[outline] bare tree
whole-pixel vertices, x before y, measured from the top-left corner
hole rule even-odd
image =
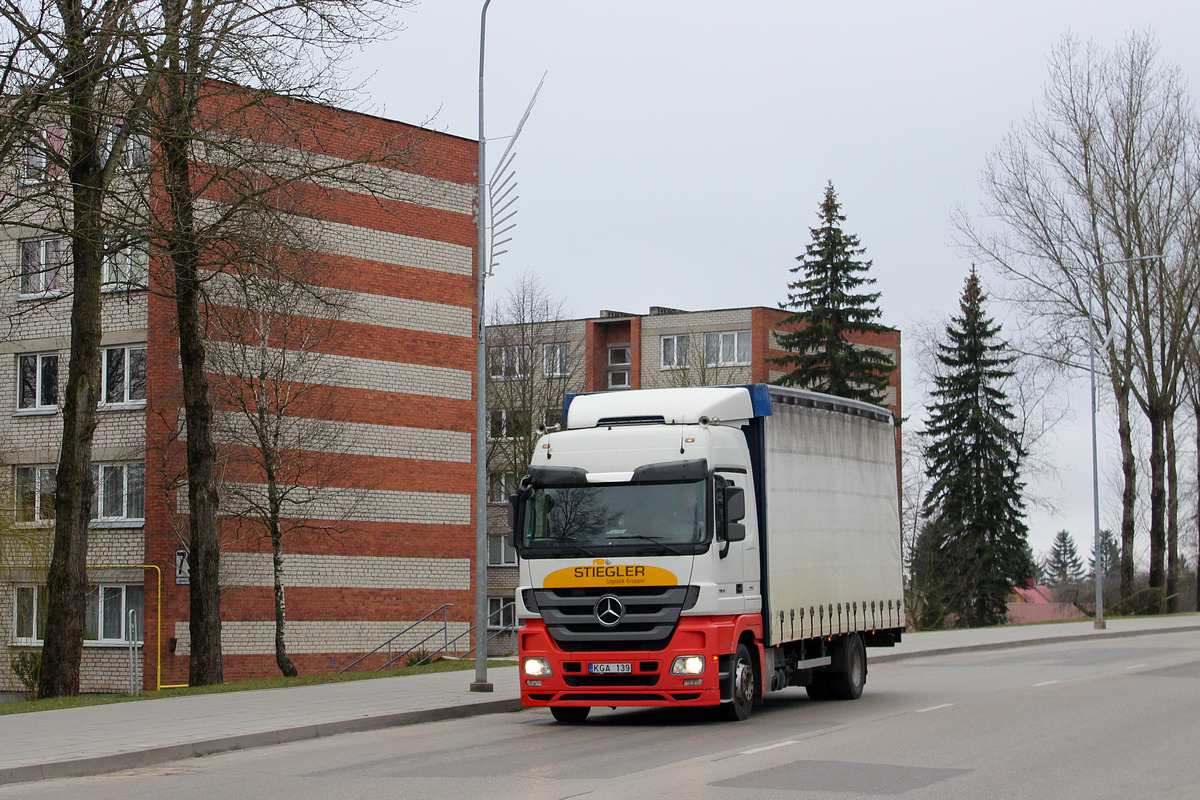
[[[170,265],[167,290],[175,301],[187,436],[191,592],[189,683],[218,683],[222,678],[219,570],[217,454],[213,438],[213,411],[205,369],[203,300],[206,260],[229,218],[247,200],[319,174],[331,177],[354,170],[344,163],[312,167],[251,144],[261,131],[293,131],[299,141],[304,130],[315,130],[286,98],[333,102],[345,99],[338,69],[349,49],[395,28],[389,12],[409,5],[412,0],[262,0],[258,2],[207,0],[163,0],[138,31],[139,52],[147,65],[165,55],[165,67],[150,109],[149,127],[159,148],[166,211],[152,221],[152,234]],[[394,162],[408,147],[394,147],[364,155],[362,161]],[[222,209],[208,215],[214,198]]]
[[[562,414],[566,392],[581,389],[581,377],[584,373],[580,337],[574,332],[563,302],[553,297],[533,272],[526,272],[493,307],[489,316],[493,321],[488,333],[488,467],[495,474],[520,475],[529,466],[538,436],[537,429],[543,425],[551,429],[563,423]]]
[[[5,195],[5,217],[70,239],[69,263],[62,264],[46,250],[35,271],[21,266],[22,289],[54,295],[67,284],[59,269],[69,267],[71,291],[70,354],[62,413],[63,435],[56,475],[54,547],[48,577],[48,604],[39,695],[47,697],[78,694],[87,586],[86,557],[93,485],[90,464],[98,401],[103,263],[114,230],[104,210],[130,131],[147,99],[146,93],[122,80],[131,66],[127,22],[143,7],[134,0],[94,3],[64,0],[56,3],[5,3],[0,9],[5,31],[6,58],[0,69],[0,96],[5,97],[0,133],[0,162],[37,184],[38,189]],[[156,75],[162,59],[145,61],[146,76]],[[67,184],[46,179],[64,176]]]
[[[245,214],[241,236],[227,240],[229,267],[215,274],[209,293],[211,318],[220,341],[211,343],[209,354],[217,405],[215,431],[218,442],[227,452],[229,478],[222,484],[223,512],[237,515],[263,532],[271,544],[277,666],[285,676],[296,676],[297,670],[286,651],[285,539],[303,533],[337,534],[360,494],[348,481],[348,470],[335,455],[352,445],[342,409],[330,387],[337,382],[337,366],[324,354],[335,348],[340,338],[337,323],[348,309],[349,295],[329,288],[305,241],[269,207],[262,214]]]
[[[960,213],[958,223],[964,245],[1010,278],[1018,301],[1041,333],[1040,352],[1071,366],[1086,364],[1088,339],[1104,343],[1102,360],[1116,405],[1122,456],[1122,595],[1133,592],[1136,473],[1130,409],[1136,399],[1151,427],[1151,584],[1164,585],[1165,521],[1165,425],[1179,401],[1182,329],[1196,324],[1194,299],[1190,315],[1162,314],[1168,297],[1183,289],[1195,299],[1195,249],[1191,241],[1197,218],[1197,125],[1178,69],[1157,64],[1155,42],[1146,34],[1133,34],[1110,53],[1067,37],[1050,54],[1050,77],[1039,109],[1007,135],[984,170],[985,213],[998,227],[986,232]]]

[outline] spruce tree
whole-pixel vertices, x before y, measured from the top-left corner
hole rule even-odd
[[[1118,576],[1120,571],[1121,557],[1121,551],[1120,546],[1110,529],[1100,530],[1101,574],[1102,580],[1107,580]],[[1096,569],[1095,544],[1093,541],[1092,553],[1088,563],[1088,575],[1094,579]]]
[[[880,293],[861,293],[863,288],[874,284],[874,279],[865,276],[872,262],[860,260],[865,251],[856,236],[845,232],[841,226],[844,221],[834,188],[830,182],[819,210],[820,226],[811,229],[812,241],[791,271],[798,276],[788,287],[788,302],[780,306],[794,312],[780,322],[780,328],[789,330],[778,337],[780,347],[788,351],[788,355],[768,360],[789,370],[777,382],[873,403],[884,402],[890,376],[895,366],[890,358],[877,350],[858,347],[847,341],[847,333],[875,333],[890,330],[876,321],[882,315],[877,305]]]
[[[1080,578],[1083,571],[1082,561],[1077,552],[1076,546],[1070,533],[1066,530],[1060,530],[1056,535],[1046,565],[1047,578],[1055,585],[1072,582]]]
[[[973,267],[961,300],[961,314],[946,327],[947,341],[938,346],[937,359],[941,367],[936,377],[925,448],[931,487],[922,510],[936,539],[928,543],[930,580],[940,588],[946,609],[970,625],[994,625],[1005,621],[1006,599],[1013,586],[1024,584],[1035,572],[1028,549],[1020,473],[1023,452],[1013,427],[1014,415],[1003,387],[1015,357],[1006,354],[1007,345],[998,338],[1000,326],[984,313],[984,296]]]

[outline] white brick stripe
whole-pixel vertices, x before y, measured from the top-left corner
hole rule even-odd
[[[352,621],[288,621],[284,632],[289,654],[340,652],[358,655],[372,650],[412,624],[412,620]],[[226,621],[222,623],[222,652],[226,655],[271,655],[275,653],[273,620],[257,621]],[[420,649],[429,651],[438,650],[445,638],[442,633],[442,619],[423,622],[396,640],[392,646],[393,654],[403,651],[429,637]],[[190,634],[187,622],[176,622],[173,629],[177,642],[176,654],[190,655]],[[450,621],[447,627],[447,636],[451,639],[466,632],[470,626],[466,622]],[[465,652],[470,645],[466,636],[462,636],[450,649]]]
[[[324,354],[322,358],[323,371],[331,375],[330,384],[341,387],[370,390],[401,394],[411,394],[469,400],[472,395],[471,373],[463,370],[330,354]],[[221,363],[232,364],[238,361],[231,345],[210,340],[205,346],[216,351],[210,367],[219,372]],[[303,362],[305,353],[297,353],[296,359]]]
[[[470,590],[470,559],[382,557],[294,554],[284,554],[283,579],[285,587],[341,587],[397,589]],[[231,586],[273,586],[272,557],[269,553],[228,552],[221,555],[221,584]]]
[[[288,430],[282,437],[283,441],[305,443],[304,431],[309,428],[314,429],[314,435],[308,438],[311,443],[321,445],[318,451],[364,456],[469,463],[472,457],[471,434],[466,432],[349,422],[287,417],[282,421]],[[215,434],[219,444],[246,444],[252,441],[252,426],[244,414],[234,411],[215,411],[214,416]],[[180,414],[180,428],[184,428],[182,408]]]
[[[471,497],[466,494],[357,489],[330,487],[289,486],[290,494],[282,510],[284,518],[332,521],[398,523],[436,525],[468,525],[471,518]],[[247,498],[255,498],[256,506],[267,496],[265,483],[231,483],[223,484],[221,506],[224,513],[233,514],[244,512],[248,506]],[[181,504],[187,506],[186,492],[180,492]]]
[[[463,337],[474,337],[474,328],[471,308],[390,296],[336,289],[329,291],[330,301],[340,307],[334,314],[329,314],[329,309],[320,307],[320,301],[314,298],[296,297],[294,314],[339,321]],[[227,273],[215,272],[208,279],[210,293],[219,303],[242,306],[245,302],[236,290],[236,279]]]
[[[247,154],[252,153],[257,160],[271,162],[270,172],[281,177],[298,178],[316,185],[362,195],[370,193],[386,198],[451,212],[467,214],[473,213],[476,187],[472,184],[465,185],[368,163],[355,162],[324,154],[232,136],[221,148],[207,148],[201,159],[215,165],[236,167],[245,163]]]
[[[317,252],[459,275],[471,275],[473,271],[473,251],[471,247],[364,227],[313,219],[282,213],[279,218],[296,233],[301,241],[298,245]],[[212,224],[225,207],[213,201],[197,202],[197,216]]]

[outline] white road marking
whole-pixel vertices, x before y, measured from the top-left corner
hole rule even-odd
[[[1059,680],[1052,680],[1040,683],[1034,685],[1034,688],[1042,687],[1060,683],[1062,682]]]
[[[913,713],[924,713],[941,709],[950,707],[954,705],[954,703],[945,703],[943,704],[937,705],[917,710],[917,711]]]
[[[1126,670],[1131,670],[1141,668],[1147,665],[1143,663],[1141,664],[1137,664],[1125,667]]]
[[[741,755],[748,755],[770,750],[796,743],[796,740],[786,740],[780,742],[740,752]]]

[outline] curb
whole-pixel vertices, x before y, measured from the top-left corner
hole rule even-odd
[[[10,768],[0,770],[0,785],[70,777],[84,777],[139,768],[196,757],[333,736],[342,734],[471,717],[487,714],[519,711],[522,707],[519,699],[506,699],[415,711],[403,712],[254,733],[236,735],[110,755],[83,758]]]
[[[1088,633],[990,643],[950,647],[907,653],[892,653],[870,657],[871,663],[884,663],[907,660],[937,655],[949,655],[961,653],[1003,650],[1015,647],[1024,647],[1080,641],[1092,641],[1160,634],[1200,631],[1200,624],[1192,625],[1124,631],[1095,631]]]

